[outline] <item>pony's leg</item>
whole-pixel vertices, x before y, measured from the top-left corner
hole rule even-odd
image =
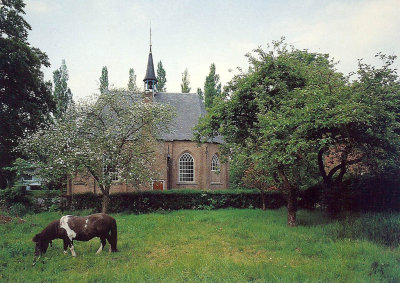
[[[100,254],[102,250],[103,250],[105,245],[106,245],[106,238],[102,237],[100,238],[101,244],[99,248],[96,253],[96,254]]]
[[[111,237],[108,233],[106,237],[108,242],[110,246],[109,249],[110,254],[112,250],[112,248]]]
[[[71,253],[73,257],[76,257],[76,254],[74,248],[72,240],[69,245]]]
[[[63,239],[64,254],[66,255],[68,252],[68,244],[67,240]]]

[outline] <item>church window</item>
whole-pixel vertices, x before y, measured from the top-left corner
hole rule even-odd
[[[211,167],[211,171],[218,171],[219,169],[220,164],[219,163],[219,159],[217,154],[213,154],[215,155],[212,157]]]
[[[188,153],[185,153],[180,157],[179,162],[179,182],[194,182],[194,160],[192,156]]]
[[[108,175],[110,178],[112,182],[118,182],[120,178],[118,171],[118,169],[114,166],[111,165],[111,160],[105,156],[103,156],[103,176],[105,177]]]

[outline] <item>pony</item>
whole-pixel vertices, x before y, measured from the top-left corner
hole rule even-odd
[[[81,241],[88,241],[95,237],[99,237],[101,244],[96,254],[99,254],[104,248],[107,240],[110,245],[110,252],[117,252],[117,227],[116,220],[112,217],[104,213],[100,213],[82,217],[69,215],[63,216],[58,220],[55,220],[51,223],[39,233],[34,236],[32,240],[35,244],[35,253],[33,266],[43,253],[44,255],[48,249],[49,243],[52,247],[52,240],[57,239],[62,239],[64,247],[64,254],[68,254],[68,247],[70,248],[71,254],[74,258],[76,254],[73,243],[74,240]]]

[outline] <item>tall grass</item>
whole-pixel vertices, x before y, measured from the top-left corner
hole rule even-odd
[[[99,255],[94,255],[100,243],[95,239],[89,242],[75,242],[75,249],[78,255],[75,259],[62,254],[62,241],[56,240],[41,262],[32,268],[33,252],[33,244],[30,239],[52,220],[60,217],[59,213],[45,213],[27,216],[22,224],[16,222],[0,225],[0,232],[2,236],[0,243],[0,281],[19,282],[71,282],[75,281],[92,282],[400,282],[399,214],[370,214],[359,216],[351,216],[339,221],[331,221],[318,212],[299,211],[298,217],[300,226],[293,228],[286,227],[286,213],[285,209],[272,211],[227,209],[210,211],[177,211],[165,214],[157,213],[139,215],[115,214],[118,225],[118,253],[110,254],[104,251]]]

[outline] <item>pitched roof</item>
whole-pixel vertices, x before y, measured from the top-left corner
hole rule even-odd
[[[176,116],[172,124],[170,133],[166,133],[162,134],[162,139],[169,141],[172,140],[193,140],[193,129],[197,124],[200,117],[205,115],[206,113],[205,107],[203,102],[196,93],[167,93],[159,92],[154,95],[153,101],[157,103],[170,105],[174,107],[176,111]],[[223,142],[221,137],[215,137],[211,142],[221,143]]]
[[[147,68],[145,77],[143,81],[149,80],[153,80],[157,81],[156,75],[155,74],[153,61],[151,48],[150,46],[150,50],[148,60]]]

